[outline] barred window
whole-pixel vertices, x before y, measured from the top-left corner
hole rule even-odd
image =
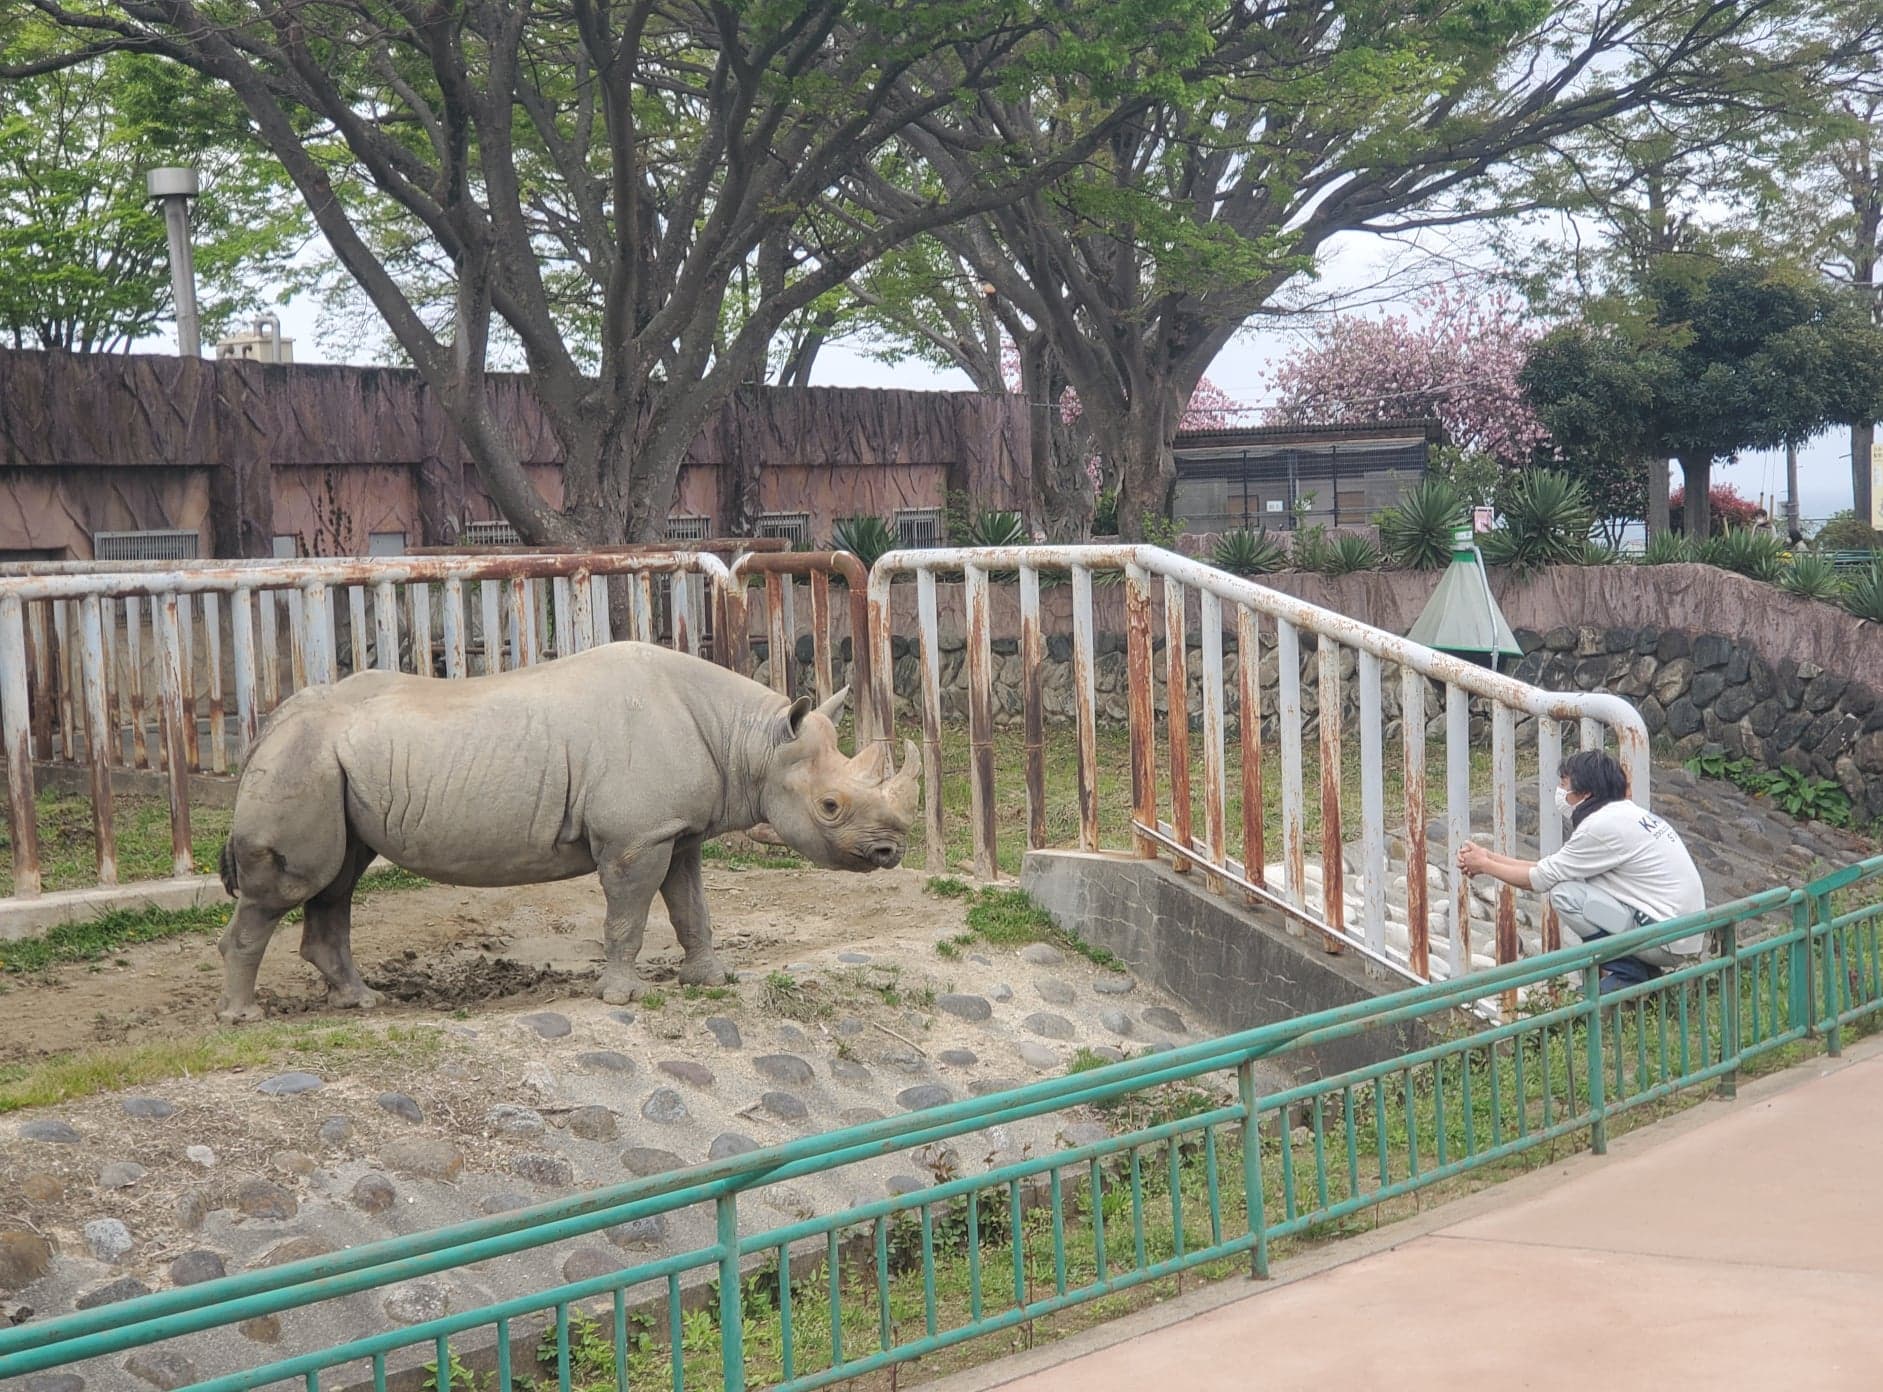
[[[94,532],[92,537],[94,558],[101,561],[165,560],[187,560],[199,558],[200,535],[194,530],[163,529],[159,530]]]

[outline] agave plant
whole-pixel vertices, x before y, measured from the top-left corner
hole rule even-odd
[[[1831,560],[1825,556],[1806,553],[1796,556],[1779,574],[1777,582],[1781,588],[1803,597],[1822,600],[1836,600],[1843,592],[1844,586]]]
[[[1860,618],[1883,623],[1883,560],[1873,560],[1867,568],[1861,571],[1850,581],[1844,599],[1845,609]]]
[[[1031,536],[1020,513],[1009,511],[991,510],[979,513],[968,523],[965,533],[966,544],[977,547],[1002,547],[1023,546],[1029,543]]]
[[[1660,533],[1649,540],[1640,558],[1640,563],[1646,565],[1657,565],[1687,563],[1696,560],[1696,551],[1685,536],[1673,533]]]
[[[1701,547],[1700,556],[1709,563],[1759,581],[1768,582],[1776,581],[1784,567],[1785,544],[1776,536],[1744,530],[1729,530],[1707,540]]]
[[[872,568],[880,557],[899,546],[896,530],[882,518],[871,516],[858,516],[839,520],[834,526],[831,541],[832,549],[852,553],[867,568]]]
[[[1365,536],[1348,534],[1335,537],[1328,545],[1320,566],[1322,573],[1332,576],[1379,569],[1382,562],[1381,553],[1373,541]]]
[[[1414,570],[1439,570],[1449,563],[1454,532],[1464,519],[1463,504],[1456,489],[1446,478],[1428,477],[1404,495],[1399,505],[1383,510],[1376,519],[1383,553],[1391,565]]]
[[[1503,527],[1485,536],[1483,550],[1487,561],[1525,573],[1548,565],[1584,563],[1594,513],[1581,481],[1549,469],[1526,470],[1509,486],[1502,502]]]
[[[1284,567],[1288,560],[1285,548],[1264,529],[1241,528],[1227,532],[1218,538],[1212,550],[1211,561],[1216,568],[1241,576],[1253,576],[1271,573]]]

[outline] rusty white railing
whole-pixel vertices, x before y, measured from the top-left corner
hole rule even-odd
[[[854,555],[844,552],[774,552],[744,555],[734,562],[716,600],[715,632],[727,637],[715,650],[715,660],[744,675],[755,673],[750,635],[756,619],[767,644],[766,675],[770,687],[787,696],[796,696],[797,646],[801,616],[806,619],[813,644],[809,675],[820,703],[835,692],[839,646],[835,621],[841,611],[832,608],[831,581],[839,580],[847,603],[847,630],[852,646],[849,708],[854,714],[861,742],[873,707],[869,694],[871,663],[853,660],[867,640],[867,570]],[[800,583],[807,592],[807,605],[798,606]],[[762,594],[761,607],[754,613],[753,594]]]
[[[893,653],[896,579],[914,574],[916,636],[929,865],[943,869],[945,836],[939,787],[942,716],[938,576],[962,576],[973,857],[980,877],[997,875],[991,576],[1016,572],[1028,847],[1046,846],[1041,576],[1070,577],[1073,714],[1078,754],[1079,847],[1093,851],[1099,844],[1093,580],[1123,570],[1133,846],[1138,856],[1168,855],[1179,872],[1199,867],[1211,888],[1235,890],[1322,935],[1329,952],[1351,948],[1379,967],[1422,981],[1491,964],[1472,948],[1473,896],[1455,853],[1472,836],[1470,773],[1474,702],[1491,739],[1492,847],[1512,854],[1518,835],[1518,721],[1534,718],[1538,800],[1536,836],[1544,854],[1560,845],[1562,827],[1552,805],[1566,723],[1587,748],[1611,737],[1640,801],[1648,798],[1649,768],[1646,728],[1630,703],[1609,694],[1550,693],[1174,553],[1142,545],[898,551],[881,558],[870,575],[869,612],[876,739],[894,736]],[[1431,683],[1438,686],[1445,716],[1442,776],[1447,816],[1446,897],[1435,912],[1428,889],[1426,708]],[[1396,705],[1403,784],[1404,903],[1389,935],[1387,830],[1384,793],[1389,703]],[[1350,728],[1359,742],[1360,886],[1354,896],[1345,885],[1342,750]],[[1191,623],[1200,637],[1203,827],[1195,830],[1188,701]],[[1309,694],[1313,697],[1321,830],[1318,863],[1309,861],[1303,776]],[[1162,598],[1168,783],[1157,770],[1153,584]],[[1226,710],[1236,708],[1241,788],[1240,858],[1229,855]],[[1263,751],[1270,737],[1279,743],[1281,845],[1276,863],[1266,842]],[[1495,963],[1519,956],[1516,891],[1503,885],[1494,903]],[[1239,713],[1261,709],[1263,656],[1270,652],[1278,669],[1272,734]],[[1347,653],[1358,689],[1351,718],[1322,719],[1321,712],[1346,710],[1341,694]],[[1557,946],[1547,910],[1538,916],[1544,948]],[[1387,697],[1387,668],[1397,668],[1396,702]],[[1308,642],[1314,645],[1311,685],[1301,657]],[[1235,637],[1235,665],[1226,667],[1225,635]],[[1443,954],[1433,956],[1434,932],[1444,936]]]
[[[166,775],[175,874],[193,871],[189,829],[190,775],[232,771],[252,742],[263,716],[295,689],[370,667],[455,677],[528,665],[612,640],[608,586],[625,585],[628,602],[621,635],[657,640],[653,581],[664,576],[674,588],[670,641],[677,650],[700,651],[691,593],[716,588],[727,572],[721,560],[701,553],[627,551],[566,554],[130,564],[23,567],[0,579],[0,734],[6,755],[15,899],[41,893],[34,762],[60,760],[88,766],[99,885],[118,880],[112,797],[114,769],[161,768]],[[155,686],[156,739],[146,738],[146,707]]]

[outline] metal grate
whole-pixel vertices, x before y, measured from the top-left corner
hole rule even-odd
[[[199,558],[200,535],[194,530],[169,529],[119,532],[95,532],[92,537],[94,558],[101,561],[167,560],[187,560]]]
[[[804,549],[810,546],[810,515],[805,512],[761,514],[757,522],[756,533],[758,537],[784,539],[795,549]]]
[[[521,538],[515,527],[506,521],[469,521],[464,524],[459,539],[464,545],[521,545]]]
[[[666,539],[676,541],[705,541],[711,536],[711,518],[707,516],[682,515],[668,517]]]
[[[894,516],[899,549],[926,548],[940,546],[943,541],[943,515],[940,509],[900,509]]]

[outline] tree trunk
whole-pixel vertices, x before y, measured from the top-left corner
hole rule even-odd
[[[1858,518],[1866,525],[1873,525],[1872,468],[1871,454],[1875,439],[1875,427],[1873,423],[1853,424],[1850,430],[1853,507]]]
[[[1038,522],[1050,542],[1078,544],[1089,539],[1096,500],[1083,454],[1061,417],[1059,402],[1067,384],[1044,334],[1034,334],[1020,349],[1021,391],[1029,406],[1029,461]]]
[[[1646,519],[1649,538],[1667,534],[1670,528],[1670,463],[1665,457],[1649,460],[1648,466]]]
[[[1095,439],[1110,442],[1105,448],[1119,482],[1118,520],[1122,540],[1136,542],[1167,539],[1171,533],[1172,498],[1176,475],[1172,442],[1177,412],[1168,400],[1135,400],[1130,411],[1117,420],[1096,418],[1091,422]]]
[[[1685,495],[1683,503],[1683,529],[1689,538],[1703,541],[1711,535],[1710,486],[1711,457],[1687,458],[1680,459]]]

